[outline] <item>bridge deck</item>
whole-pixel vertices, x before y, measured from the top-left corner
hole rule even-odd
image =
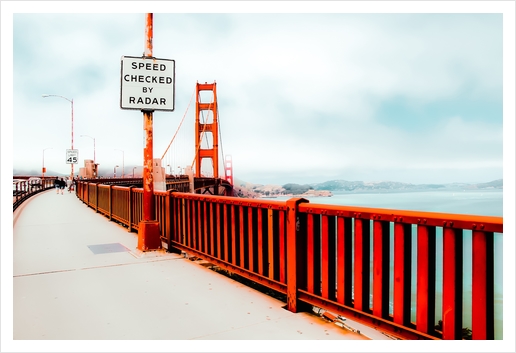
[[[284,303],[217,273],[180,255],[157,251],[143,253],[137,250],[137,235],[99,215],[85,205],[73,194],[56,195],[55,191],[50,190],[33,197],[22,205],[13,215],[13,339],[18,340],[102,340],[106,339],[141,340],[155,339],[160,340],[336,340],[387,339],[383,334],[355,323],[362,334],[351,332],[310,313],[292,313],[283,309]]]

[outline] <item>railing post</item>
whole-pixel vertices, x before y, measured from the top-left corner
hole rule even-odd
[[[462,327],[463,301],[462,297],[463,289],[463,230],[444,227],[443,232],[443,255],[442,274],[443,278],[442,287],[442,338],[450,340],[458,340],[462,339]]]
[[[238,216],[236,212],[239,206],[238,206],[234,203],[233,202],[230,206],[231,212],[231,218],[230,216],[231,224],[231,231],[230,233],[232,238],[231,247],[231,264],[236,265],[237,265],[237,258],[236,241],[237,237],[236,224],[236,220]]]
[[[370,220],[362,217],[361,213],[359,213],[355,216],[354,229],[355,227],[354,240],[354,309],[366,312],[370,312],[370,273],[369,269],[370,263]]]
[[[99,205],[98,190],[99,184],[97,183],[95,183],[95,210],[97,214],[98,212],[98,203]]]
[[[112,189],[113,185],[110,184],[109,186],[108,199],[108,215],[110,222],[112,219],[112,203],[113,205],[112,198]]]
[[[240,259],[239,265],[240,267],[245,268],[245,257],[246,252],[244,236],[244,207],[240,201],[238,206],[237,207],[239,219],[239,232],[238,230],[239,238],[239,255],[240,253],[239,261]]]
[[[389,285],[390,263],[390,224],[386,221],[380,220],[380,216],[374,216],[373,227],[373,310],[373,315],[386,319],[389,315]]]
[[[395,217],[394,232],[394,267],[393,290],[393,319],[395,323],[405,326],[409,326],[411,319],[411,284],[412,270],[411,266],[412,260],[412,224],[401,223],[403,217]]]
[[[224,245],[224,260],[228,262],[230,262],[230,256],[229,237],[231,229],[231,227],[229,223],[228,222],[228,213],[231,208],[232,207],[225,203],[223,204],[222,205],[223,213],[222,220],[223,228],[222,233],[223,231]]]
[[[472,310],[472,340],[494,340],[494,233],[477,230],[473,230],[472,235],[472,301],[473,305]]]
[[[87,182],[86,185],[85,195],[84,200],[87,206],[89,207],[89,182]]]
[[[332,300],[336,300],[336,292],[337,288],[336,275],[336,261],[337,263],[336,253],[337,249],[336,244],[336,219],[332,216],[323,215],[321,221],[321,261],[322,265],[321,272],[321,282],[322,286],[321,293],[324,298]]]
[[[309,213],[308,215],[307,213],[306,228],[306,290],[316,295],[321,295],[321,252],[320,231],[321,227],[320,216]],[[297,264],[298,269],[303,268],[305,264],[302,266],[299,261]],[[298,248],[300,245],[299,241],[297,241]],[[298,288],[302,285],[298,282]]]
[[[133,186],[131,186],[129,187],[129,191],[128,204],[129,202],[128,208],[129,206],[128,213],[128,231],[131,232],[132,232],[133,228],[132,227],[132,221],[133,199]]]
[[[165,219],[165,228],[167,243],[167,251],[173,253],[181,254],[181,250],[172,246],[171,244],[172,234],[173,230],[178,228],[171,223],[178,217],[172,215],[177,212],[175,209],[175,205],[176,203],[171,200],[175,198],[174,194],[174,190],[169,190],[166,198],[165,205],[165,210],[166,214]]]
[[[419,224],[417,228],[417,271],[416,294],[417,299],[416,318],[416,327],[418,331],[432,335],[435,329],[435,303],[436,297],[435,293],[436,263],[436,230],[435,226],[428,226]]]
[[[299,305],[297,297],[298,283],[298,274],[299,268],[297,262],[298,255],[297,246],[298,248],[297,238],[300,231],[300,223],[298,211],[298,205],[301,203],[308,202],[308,200],[301,198],[293,198],[286,201],[287,209],[287,289],[287,309],[290,311],[295,313],[299,311]]]
[[[353,270],[353,253],[352,242],[353,238],[352,219],[353,218],[340,216],[337,219],[337,264],[338,268],[337,273],[338,278],[337,283],[338,287],[337,292],[337,301],[342,304],[349,306],[352,306]]]

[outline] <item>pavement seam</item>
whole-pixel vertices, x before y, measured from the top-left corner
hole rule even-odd
[[[115,264],[99,266],[79,268],[77,269],[69,269],[50,271],[35,273],[23,274],[17,275],[13,275],[13,278],[26,277],[42,275],[58,273],[78,271],[86,270],[99,269],[113,267],[132,265],[145,264],[149,263],[166,261],[177,260],[181,260],[181,258],[173,258],[171,259],[158,259],[150,260],[134,263]]]

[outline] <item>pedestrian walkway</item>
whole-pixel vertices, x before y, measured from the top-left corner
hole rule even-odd
[[[191,261],[183,256],[162,251],[140,252],[137,248],[137,234],[128,232],[125,228],[96,213],[80,201],[73,192],[62,195],[50,190],[32,197],[13,214],[13,345],[19,340],[342,340],[387,339],[380,332],[355,324],[361,330],[361,334],[347,330],[312,313],[292,313],[284,309],[284,303]]]

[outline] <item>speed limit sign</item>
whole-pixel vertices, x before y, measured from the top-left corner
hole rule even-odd
[[[76,149],[67,149],[66,152],[66,163],[69,164],[78,164],[78,150]]]

